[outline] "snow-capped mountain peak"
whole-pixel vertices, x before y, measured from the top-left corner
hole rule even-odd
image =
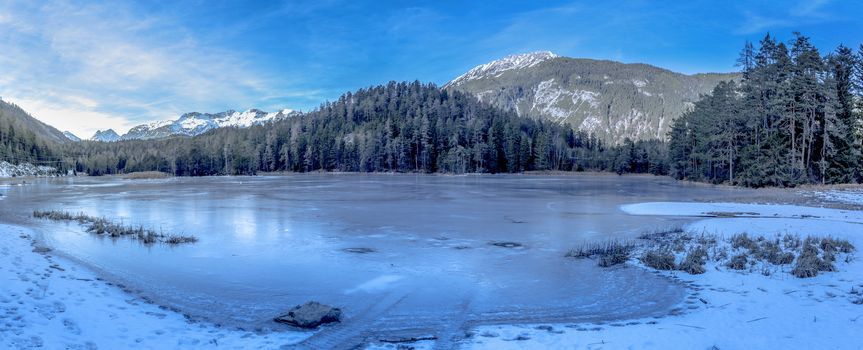
[[[490,76],[499,76],[507,71],[528,68],[532,67],[547,60],[557,58],[559,56],[549,51],[540,51],[531,53],[510,55],[498,60],[493,61],[476,67],[464,74],[458,77],[444,87],[457,86],[465,82]]]
[[[89,139],[93,141],[110,142],[118,141],[121,137],[112,129],[108,129],[103,131],[99,130]]]
[[[300,113],[289,109],[285,109],[270,113],[254,108],[241,112],[230,110],[218,113],[209,113],[191,112],[183,114],[176,120],[168,120],[139,125],[133,128],[126,134],[122,136],[122,140],[139,139],[150,139],[161,138],[176,135],[195,136],[216,128],[231,127],[247,128],[252,126],[283,119],[296,115]]]

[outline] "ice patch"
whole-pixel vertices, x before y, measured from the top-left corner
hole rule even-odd
[[[353,288],[346,290],[344,294],[352,294],[357,292],[361,292],[372,293],[381,291],[390,288],[392,284],[402,279],[402,276],[394,275],[383,275],[363,283]]]

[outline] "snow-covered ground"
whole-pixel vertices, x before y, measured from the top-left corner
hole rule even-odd
[[[0,178],[30,176],[48,176],[56,173],[56,168],[45,166],[38,166],[28,163],[23,163],[16,165],[3,161],[0,164]]]
[[[312,334],[302,332],[277,332],[263,333],[221,328],[216,325],[190,322],[180,314],[143,301],[99,279],[95,273],[61,257],[38,251],[31,230],[18,226],[0,225],[0,315],[0,349],[42,348],[47,349],[191,349],[202,348],[245,349],[250,348],[271,349],[301,341]]]
[[[818,191],[813,192],[814,196],[827,201],[850,204],[863,205],[863,188],[859,188],[857,189],[841,189]]]
[[[814,278],[800,279],[788,274],[792,266],[772,267],[777,270],[768,277],[758,273],[733,271],[712,261],[707,263],[707,272],[699,276],[678,272],[660,272],[688,284],[693,292],[681,307],[679,315],[601,324],[530,325],[484,326],[475,330],[476,335],[466,347],[473,349],[863,349],[863,305],[852,303],[863,301],[863,264],[852,256],[847,260],[837,259],[836,266],[839,271],[823,273]],[[798,206],[719,203],[644,203],[624,206],[622,210],[634,215],[704,216],[709,218],[685,226],[687,232],[715,234],[722,237],[744,232],[768,237],[788,233],[846,238],[859,249],[863,248],[863,212]],[[632,268],[646,268],[631,260]]]

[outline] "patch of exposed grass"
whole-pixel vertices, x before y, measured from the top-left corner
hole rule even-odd
[[[743,270],[747,268],[748,264],[748,259],[746,254],[737,254],[728,261],[726,265],[727,267],[736,270]]]
[[[774,265],[783,265],[790,264],[794,261],[795,255],[793,252],[782,250],[779,239],[773,240],[765,240],[760,241],[756,251],[750,250],[750,253],[754,254],[756,259],[764,260]]]
[[[643,240],[655,240],[670,236],[671,235],[680,234],[684,232],[683,226],[672,226],[667,228],[644,232],[640,234],[637,238]]]
[[[731,212],[716,211],[712,212],[708,212],[704,214],[708,216],[713,216],[721,218],[729,218],[746,217],[757,216],[761,214],[754,212]]]
[[[703,274],[706,270],[704,265],[707,257],[707,253],[706,249],[702,246],[698,246],[698,247],[691,249],[677,267],[678,270],[686,272],[690,274]]]
[[[165,238],[164,243],[174,245],[180,244],[195,243],[198,241],[198,238],[193,236],[173,235],[169,235]]]
[[[610,240],[611,241],[584,243],[567,253],[567,257],[579,259],[588,258],[596,258],[600,267],[609,267],[622,264],[629,260],[630,253],[635,247],[634,243],[626,241]]]
[[[673,270],[676,266],[674,254],[671,251],[662,249],[646,250],[640,259],[642,263],[651,268],[658,270]]]
[[[820,247],[824,252],[837,253],[842,253],[847,254],[853,252],[856,248],[848,241],[843,239],[839,239],[831,237],[825,237],[820,240]]]
[[[143,172],[136,172],[130,173],[123,175],[123,178],[132,180],[143,179],[159,179],[171,177],[174,175],[168,173],[156,171],[145,171]]]
[[[746,233],[736,234],[726,239],[720,239],[712,235],[695,235],[685,232],[660,235],[647,234],[640,236],[648,240],[647,244],[650,248],[642,253],[641,261],[647,266],[659,270],[679,270],[694,274],[706,273],[706,264],[709,257],[719,265],[735,270],[746,270],[761,262],[761,274],[769,275],[776,271],[772,266],[792,265],[790,272],[794,276],[802,278],[815,277],[821,272],[836,271],[835,262],[839,259],[849,262],[856,247],[846,240],[829,237],[809,237],[803,240],[797,235],[788,234],[771,238],[760,236],[752,236]],[[675,265],[675,260],[683,256],[682,260]]]
[[[106,236],[114,238],[127,237],[138,241],[146,245],[150,245],[159,242],[173,245],[180,244],[193,243],[198,241],[197,237],[182,235],[168,235],[145,228],[141,225],[137,226],[126,225],[111,221],[105,218],[92,217],[82,213],[74,214],[62,211],[39,211],[37,210],[33,212],[33,217],[43,219],[58,221],[74,221],[84,226],[86,231],[93,234],[101,236]]]
[[[820,268],[823,263],[818,256],[818,251],[816,247],[808,242],[805,242],[801,253],[798,257],[795,265],[791,273],[798,278],[809,278],[817,276]]]
[[[757,249],[757,244],[755,240],[751,239],[747,233],[739,233],[741,234],[736,234],[731,237],[731,244],[732,248],[737,249],[742,248],[750,250]]]
[[[798,235],[786,234],[785,234],[782,239],[785,249],[799,249],[802,243],[800,238]]]
[[[853,252],[854,248],[851,244],[843,240],[838,240],[831,238],[823,238],[807,237],[801,245],[801,249],[791,273],[795,276],[801,278],[808,278],[817,276],[819,272],[829,272],[836,271],[835,263],[835,254],[840,253],[848,253]]]

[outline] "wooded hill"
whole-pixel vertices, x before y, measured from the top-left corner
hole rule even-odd
[[[669,147],[671,174],[676,178],[751,186],[792,186],[805,183],[850,183],[863,181],[863,163],[861,159],[863,120],[861,113],[861,82],[863,78],[863,45],[857,56],[849,47],[841,46],[823,57],[806,36],[796,34],[789,47],[768,35],[755,47],[749,42],[743,50],[739,62],[742,69],[742,80],[739,84],[732,82],[723,83],[716,87],[711,95],[703,97],[694,108],[675,121],[671,131]]]
[[[619,147],[606,147],[601,141],[554,122],[525,118],[480,102],[472,96],[461,92],[442,90],[432,84],[390,82],[386,85],[372,87],[343,95],[338,100],[324,104],[315,111],[265,125],[246,128],[220,128],[196,137],[178,137],[152,141],[86,142],[71,144],[66,152],[71,158],[65,166],[93,175],[156,170],[180,175],[255,174],[260,172],[289,171],[299,172],[324,171],[358,172],[481,173],[521,172],[535,170],[585,170],[665,173],[667,168],[664,144],[655,141],[629,142]]]
[[[62,133],[52,127],[40,122],[31,116],[17,105],[0,100],[0,160],[15,164],[22,163],[56,165],[59,159],[60,145],[68,141]]]

